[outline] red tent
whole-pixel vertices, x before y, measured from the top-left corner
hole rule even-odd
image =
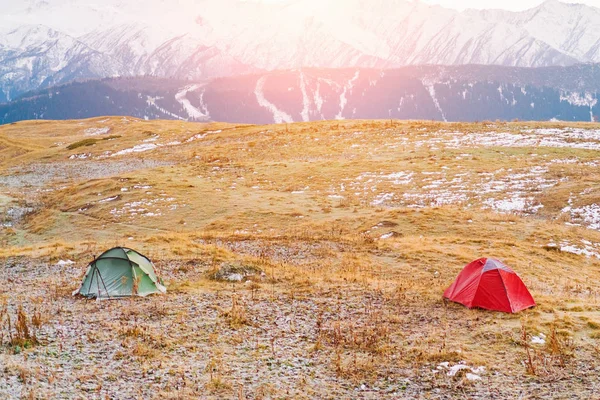
[[[515,313],[527,308],[535,306],[535,301],[518,275],[511,269],[498,260],[490,258],[481,258],[470,263],[463,269],[454,282],[444,293],[444,297],[452,301],[460,303],[469,308],[475,307],[511,313]]]

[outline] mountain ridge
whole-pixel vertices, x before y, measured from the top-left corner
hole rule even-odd
[[[2,4],[5,13],[0,19],[4,27],[0,36],[0,102],[8,101],[25,92],[68,82],[75,79],[149,75],[165,78],[196,80],[294,68],[368,68],[391,69],[409,65],[435,64],[440,65],[482,64],[513,66],[565,66],[589,62],[600,62],[600,40],[594,32],[600,31],[600,9],[566,4],[553,0],[526,11],[513,13],[496,10],[466,10],[461,12],[416,1],[384,0],[373,2],[350,0],[339,10],[332,1],[306,2],[290,1],[279,5],[231,0],[220,2],[181,0],[175,4],[155,0],[143,5],[136,14],[131,12],[139,2],[108,0],[101,9],[88,0],[74,1],[33,2]]]
[[[195,121],[215,121],[258,124],[339,119],[413,119],[451,121],[511,120],[542,120],[595,121],[600,113],[597,96],[600,91],[600,64],[564,67],[531,68],[474,65],[462,66],[410,66],[391,70],[349,68],[343,69],[301,69],[267,72],[197,81],[142,77],[135,77],[84,81],[32,92],[6,104],[0,104],[0,124],[29,119],[73,119],[109,115],[126,115],[147,119],[177,119]]]

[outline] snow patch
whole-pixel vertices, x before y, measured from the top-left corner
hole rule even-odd
[[[545,339],[546,337],[547,336],[540,332],[538,336],[533,336],[531,339],[531,343],[534,344],[544,345],[546,343]]]
[[[448,122],[444,112],[441,107],[437,98],[435,88],[433,83],[427,83],[423,80],[423,85],[427,90],[430,95],[433,102],[436,108],[439,112],[444,122]]]
[[[533,129],[525,130],[519,133],[495,132],[481,132],[470,134],[465,134],[461,132],[451,132],[436,138],[429,138],[427,135],[427,143],[432,144],[440,143],[444,145],[448,148],[459,149],[471,146],[494,147],[536,147],[569,148],[593,150],[600,150],[600,130],[596,129],[568,128],[563,129]],[[416,146],[424,145],[424,142],[417,142]]]
[[[300,114],[301,114],[302,119],[305,123],[310,121],[310,116],[309,112],[310,108],[310,101],[306,88],[305,76],[303,72],[301,70],[300,75],[300,87],[302,95],[303,103],[303,108]]]
[[[94,136],[106,134],[110,132],[111,128],[109,127],[104,127],[100,128],[89,128],[84,131],[85,135],[88,136]]]
[[[483,379],[478,375],[471,373],[467,373],[466,376],[467,380],[471,381],[475,381]]]
[[[98,203],[102,203],[111,202],[117,200],[118,200],[119,196],[117,196],[119,195],[103,199],[98,201]]]
[[[593,108],[597,105],[598,101],[595,94],[588,92],[581,93],[573,92],[562,92],[560,95],[560,102],[566,102],[574,106],[585,107],[589,107],[590,113],[590,121],[594,122]]]
[[[269,110],[273,114],[274,122],[277,123],[292,123],[294,122],[291,116],[285,112],[278,109],[276,105],[270,102],[265,98],[264,91],[264,87],[267,77],[268,76],[262,76],[257,82],[255,90],[255,95],[258,102],[260,106]]]
[[[122,150],[112,154],[111,157],[116,156],[133,153],[138,153],[147,151],[155,149],[160,146],[156,145],[158,144],[150,143],[147,143],[143,144],[135,145],[134,147]]]
[[[194,141],[197,140],[204,139],[202,138],[206,137],[206,134],[196,134],[185,141],[185,143],[189,143]]]
[[[521,212],[525,209],[526,205],[526,200],[522,198],[517,198],[498,200],[492,198],[484,201],[484,203],[493,209],[497,211],[504,212]]]
[[[157,110],[166,115],[178,120],[186,120],[186,119],[163,108],[156,104],[156,101],[162,99],[161,97],[157,97],[147,96],[146,101],[147,105],[153,107]],[[123,118],[122,122],[128,122],[127,118]]]
[[[91,153],[85,153],[81,154],[74,154],[69,157],[69,159],[73,160],[74,159],[86,159],[90,157],[91,155]]]
[[[600,230],[600,205],[596,204],[593,204],[580,207],[566,207],[561,211],[566,212],[570,212],[572,220],[585,225],[591,229]]]
[[[384,194],[380,194],[373,200],[371,204],[375,206],[380,206],[387,202],[387,201],[395,199],[394,198],[394,194],[392,193],[382,193]]]
[[[436,373],[439,371],[447,370],[446,373],[447,376],[452,377],[456,376],[460,371],[470,371],[465,374],[466,379],[473,381],[481,380],[480,376],[486,372],[486,368],[484,366],[476,367],[471,367],[467,365],[463,360],[457,364],[452,366],[451,367],[449,362],[443,362],[439,364],[433,372]]]
[[[204,103],[203,97],[205,93],[204,89],[199,95],[201,109],[197,108],[192,105],[190,101],[187,97],[188,93],[194,92],[202,86],[200,85],[190,85],[183,88],[175,95],[175,99],[180,103],[190,118],[197,121],[207,121],[210,119],[210,115],[206,105]]]
[[[579,255],[583,255],[587,257],[594,257],[600,260],[600,243],[592,243],[585,240],[581,240],[581,245],[570,244],[570,243],[566,241],[562,241],[560,244],[560,251],[574,254]],[[549,247],[559,247],[552,243],[547,245]]]
[[[347,97],[346,97],[348,90],[352,90],[354,86],[354,84],[358,79],[360,75],[360,71],[357,70],[354,75],[343,88],[343,90],[340,96],[340,111],[335,117],[336,120],[341,120],[345,119],[343,116],[343,112],[347,104]]]
[[[314,95],[314,102],[317,108],[317,110],[321,115],[323,118],[322,113],[322,108],[324,103],[324,99],[322,97],[320,93],[320,82],[317,82],[317,86]]]

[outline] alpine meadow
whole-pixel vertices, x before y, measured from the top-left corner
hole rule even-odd
[[[600,131],[598,98],[600,70],[600,8],[550,0],[526,10],[492,0],[486,9],[463,9],[463,2],[404,0],[225,0],[140,1],[136,0],[30,0],[19,2],[0,0],[0,369],[0,399],[592,399],[600,397]]]

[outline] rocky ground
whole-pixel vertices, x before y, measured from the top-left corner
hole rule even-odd
[[[544,341],[536,343],[537,331],[523,332],[530,311],[519,317],[467,310],[457,305],[446,305],[441,299],[383,279],[376,283],[333,279],[316,282],[289,279],[283,271],[272,280],[267,267],[264,276],[246,277],[240,282],[216,282],[206,278],[212,267],[204,260],[159,260],[170,288],[167,295],[142,299],[99,301],[70,296],[83,272],[83,265],[17,258],[7,259],[1,267],[1,297],[9,309],[4,318],[15,315],[17,305],[23,305],[28,316],[42,315],[40,327],[29,326],[39,343],[29,348],[10,345],[4,329],[0,395],[10,398],[189,398],[465,398],[591,398],[600,394],[597,377],[600,369],[595,356],[582,341],[568,342],[561,337],[555,353]],[[285,259],[308,260],[316,256],[294,245]],[[259,250],[256,241],[229,242],[227,247]],[[527,373],[527,348],[534,354],[536,375]],[[487,346],[498,353],[487,359]],[[542,327],[546,338],[553,333]],[[568,392],[563,389],[566,382],[571,386]]]

